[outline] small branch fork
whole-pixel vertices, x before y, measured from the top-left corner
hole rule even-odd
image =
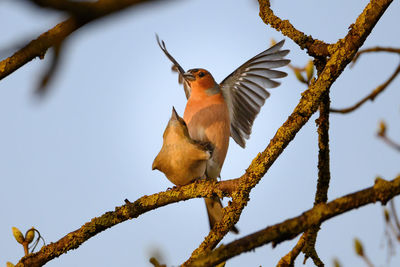
[[[265,23],[265,24],[269,25],[279,31],[284,35],[292,39],[295,43],[299,45],[301,49],[306,49],[310,56],[317,57],[325,57],[330,56],[329,45],[319,40],[313,39],[310,35],[306,35],[302,32],[298,30],[287,20],[283,20],[276,16],[272,10],[270,6],[270,1],[259,0],[260,8],[260,16]]]

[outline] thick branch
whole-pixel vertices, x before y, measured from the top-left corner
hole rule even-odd
[[[136,218],[140,215],[151,210],[176,202],[193,198],[219,196],[219,197],[231,195],[237,188],[238,179],[234,179],[217,183],[209,181],[203,181],[197,182],[178,188],[148,196],[143,196],[131,204],[128,200],[126,205],[116,207],[115,211],[107,212],[99,217],[95,217],[80,228],[68,234],[56,242],[52,243],[41,248],[41,250],[22,258],[16,266],[20,267],[25,266],[33,267],[40,266],[72,249],[76,249],[83,243],[97,234],[111,227],[130,219]]]
[[[400,194],[400,176],[391,181],[386,181],[382,179],[377,179],[374,186],[342,197],[334,200],[326,204],[322,203],[296,217],[266,228],[262,230],[241,238],[201,256],[187,266],[212,266],[229,259],[244,252],[250,251],[256,248],[271,242],[275,243],[279,243],[285,240],[292,239],[300,233],[315,225],[317,225],[331,218],[360,207],[379,201],[384,205],[388,202],[387,201]]]
[[[259,0],[260,8],[260,16],[264,22],[279,31],[284,35],[291,39],[300,46],[301,49],[307,49],[308,55],[315,57],[326,57],[330,55],[328,48],[329,45],[320,40],[314,39],[310,35],[306,35],[302,32],[298,30],[287,20],[282,20],[274,14],[270,6],[270,0]]]
[[[287,120],[278,130],[266,149],[255,158],[240,180],[239,192],[234,194],[230,205],[224,209],[224,215],[222,221],[216,224],[209,234],[198,248],[193,252],[191,256],[183,265],[187,265],[195,258],[207,252],[211,251],[237,222],[243,209],[247,204],[251,190],[261,179],[290,142],[318,108],[324,93],[326,93],[333,83],[352,59],[386,9],[392,1],[390,0],[371,0],[357,19],[344,39],[339,41],[334,52],[327,62],[325,67],[315,82],[312,82],[308,89],[302,94],[301,100]]]

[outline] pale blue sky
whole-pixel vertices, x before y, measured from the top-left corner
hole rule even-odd
[[[159,172],[151,171],[151,165],[162,144],[162,134],[170,115],[172,104],[182,116],[186,100],[182,89],[177,83],[177,78],[170,70],[170,63],[156,44],[154,33],[158,33],[165,42],[170,52],[185,69],[199,67],[207,68],[219,82],[245,61],[268,47],[272,38],[279,40],[285,37],[260,21],[256,1],[169,1],[155,6],[136,8],[86,26],[75,33],[68,39],[60,71],[51,84],[51,93],[39,102],[32,93],[49,61],[36,59],[0,82],[0,197],[2,218],[0,222],[0,265],[4,266],[6,261],[16,263],[24,252],[12,237],[11,227],[15,226],[24,231],[34,225],[49,242],[56,241],[92,218],[123,204],[125,198],[134,201],[141,196],[165,190],[173,185]],[[196,199],[171,205],[148,213],[112,228],[92,238],[78,249],[50,262],[45,266],[150,266],[148,259],[156,249],[161,253],[163,262],[175,266],[185,261],[208,233],[208,224],[203,200]],[[400,141],[400,81],[396,80],[373,104],[368,103],[350,115],[331,115],[331,167],[332,177],[329,200],[371,186],[377,174],[390,180],[399,172],[400,155],[375,137],[378,121],[383,118],[388,122],[388,135]],[[317,139],[314,115],[272,167],[262,181],[251,193],[251,199],[237,225],[241,232],[239,236],[228,234],[223,244],[298,214],[312,207],[317,177]],[[365,266],[353,251],[353,237],[359,237],[376,266],[387,266],[382,210],[381,205],[377,204],[354,211],[323,224],[318,238],[317,249],[322,260],[331,267],[333,257],[338,257],[344,266]],[[280,87],[274,89],[254,124],[253,133],[244,150],[232,141],[222,173],[222,179],[239,177],[257,153],[264,149],[276,131],[291,113],[305,88],[290,72]],[[274,12],[282,18],[289,18],[296,27],[318,39],[333,43],[344,35],[368,1],[285,1],[273,1]],[[347,107],[362,98],[390,75],[398,63],[397,55],[373,54],[362,57],[353,69],[347,68],[331,89],[332,107]],[[0,6],[1,48],[11,46],[37,36],[62,20],[63,16],[54,11],[50,13],[18,1],[1,1]],[[393,2],[363,46],[399,46],[400,28],[396,27],[400,10],[398,3]],[[272,249],[270,244],[230,260],[226,266],[272,266],[297,243],[297,238]],[[289,57],[294,65],[304,65],[309,58],[287,37],[285,47],[291,49]],[[389,266],[399,266],[400,255],[395,255]],[[301,267],[303,255],[296,262]],[[313,266],[310,260],[305,266]]]

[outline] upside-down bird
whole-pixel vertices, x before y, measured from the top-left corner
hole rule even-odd
[[[156,36],[158,44],[161,49],[173,64],[173,68],[179,73],[179,80],[183,85],[185,94],[188,99],[183,118],[187,125],[190,138],[197,141],[208,142],[213,146],[213,153],[206,163],[205,178],[215,180],[220,176],[221,169],[225,159],[229,144],[229,137],[233,138],[235,142],[244,148],[246,139],[249,139],[253,123],[261,108],[270,94],[265,88],[275,88],[281,84],[273,79],[285,77],[287,73],[273,69],[285,66],[291,61],[284,58],[290,50],[281,50],[284,40],[277,43],[244,63],[218,84],[214,79],[210,72],[202,68],[196,68],[185,71],[166,49],[165,43]],[[219,197],[205,199],[210,227],[222,219],[222,205]],[[230,230],[237,233],[236,227]]]
[[[186,124],[173,107],[171,116],[163,135],[163,144],[160,151],[154,160],[152,166],[153,170],[157,169],[164,173],[169,180],[174,184],[178,186],[186,185],[195,180],[204,177],[206,169],[207,162],[211,157],[213,149],[211,143],[192,140],[189,134]]]

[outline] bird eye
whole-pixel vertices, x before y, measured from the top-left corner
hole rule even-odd
[[[199,75],[199,77],[204,77],[205,75],[205,73],[204,72],[200,72]]]
[[[180,120],[182,124],[183,125],[187,127],[187,126],[186,122],[182,119],[180,119]]]

